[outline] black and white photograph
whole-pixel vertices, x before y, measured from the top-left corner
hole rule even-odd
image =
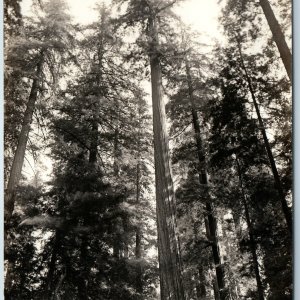
[[[292,96],[293,0],[3,0],[3,112],[4,120],[3,221],[3,300],[292,300],[294,291],[293,240],[294,223],[293,158],[292,120],[293,114]]]

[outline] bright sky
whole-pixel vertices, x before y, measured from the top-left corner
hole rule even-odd
[[[220,30],[218,27],[218,16],[220,11],[221,5],[216,3],[219,0],[185,0],[180,4],[175,6],[175,12],[180,15],[185,23],[189,25],[195,30],[202,33],[205,40],[207,42],[214,40],[219,40],[223,38]],[[87,24],[96,19],[97,15],[93,9],[97,3],[105,2],[110,3],[110,0],[84,0],[86,1],[78,0],[66,0],[70,9],[70,13],[73,17],[75,22],[83,24]],[[22,0],[22,10],[25,15],[29,14],[32,0]]]

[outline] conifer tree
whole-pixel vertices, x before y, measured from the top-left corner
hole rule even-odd
[[[153,117],[154,146],[156,189],[158,244],[160,274],[161,294],[161,299],[185,299],[184,292],[181,276],[181,270],[180,255],[178,241],[176,233],[175,198],[169,159],[169,152],[165,116],[165,109],[163,101],[162,84],[162,79],[160,63],[159,40],[159,27],[158,18],[161,14],[166,13],[176,1],[168,2],[163,5],[155,1],[151,2],[147,1],[129,1],[126,14],[124,16],[124,20],[128,25],[140,23],[144,26],[146,25],[147,31],[142,33],[147,35],[148,43],[144,51],[144,55],[148,54],[150,63],[152,97]]]
[[[36,102],[39,94],[43,94],[43,88],[46,88],[47,82],[45,76],[46,68],[50,72],[54,83],[58,80],[56,72],[58,71],[58,65],[53,64],[53,60],[57,54],[63,56],[70,36],[69,30],[67,25],[69,18],[65,11],[65,4],[59,0],[55,2],[45,4],[45,16],[38,19],[34,25],[36,27],[28,27],[26,35],[22,36],[11,46],[8,54],[7,63],[11,68],[22,68],[24,78],[27,74],[32,81],[20,132],[18,135],[18,141],[10,171],[9,177],[5,193],[5,235],[6,235],[12,213],[14,209],[14,191],[19,182],[21,175],[26,148]],[[57,9],[61,12],[58,16]]]

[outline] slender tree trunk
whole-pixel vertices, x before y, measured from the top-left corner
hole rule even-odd
[[[277,189],[279,196],[282,208],[286,221],[289,232],[292,234],[293,224],[292,216],[291,211],[287,203],[282,186],[275,161],[272,152],[271,148],[266,132],[263,121],[261,116],[260,111],[252,84],[251,79],[249,75],[243,59],[241,48],[239,41],[237,41],[241,62],[242,67],[244,71],[246,80],[247,80],[248,86],[252,99],[257,115],[260,129],[263,137],[264,143],[265,148],[267,153],[270,164],[274,179],[275,188]]]
[[[253,232],[252,222],[251,221],[245,194],[241,170],[238,158],[236,156],[236,162],[240,185],[242,196],[242,200],[244,208],[246,220],[247,225],[248,229],[250,243],[251,255],[252,253],[253,264],[255,275],[257,286],[258,300],[264,300],[264,291],[263,287],[259,270],[259,266],[257,254],[256,243]]]
[[[292,81],[292,55],[290,50],[286,42],[285,37],[279,24],[275,16],[271,6],[268,0],[261,0],[259,1],[264,13],[270,28],[275,42],[279,51],[282,60],[286,70],[287,74],[289,77],[290,81]]]
[[[214,212],[209,193],[208,188],[208,184],[205,161],[205,157],[202,145],[200,125],[199,120],[196,109],[193,95],[193,91],[192,80],[190,72],[190,68],[188,60],[186,58],[185,62],[186,66],[186,73],[188,85],[189,97],[190,103],[191,105],[192,119],[195,135],[195,140],[197,148],[197,152],[199,163],[198,171],[199,177],[199,181],[201,186],[205,186],[206,190],[205,194],[206,198],[206,210],[207,214],[208,226],[207,236],[212,242],[212,251],[216,274],[217,283],[218,289],[218,293],[220,296],[220,300],[225,300],[228,294],[225,285],[224,272],[220,256],[218,244],[217,231],[217,224],[216,220],[214,216]]]
[[[60,300],[61,298],[59,294],[59,292],[63,283],[63,282],[66,277],[66,272],[64,272],[61,276],[55,288],[54,295],[55,295],[53,299],[54,300]]]
[[[223,222],[222,227],[222,238],[224,242],[224,245],[226,249],[227,262],[234,263],[235,258],[232,257],[237,255],[235,250],[233,249],[231,241],[232,237],[231,235],[230,237],[230,231],[231,231]],[[236,276],[235,272],[232,271],[230,267],[229,268],[227,272],[228,272],[228,281],[227,286],[228,284],[229,299],[235,300],[239,300],[240,290],[239,285],[237,279],[236,281]],[[223,220],[225,216],[223,212],[221,219],[222,218]]]
[[[80,262],[82,270],[79,283],[78,288],[80,299],[84,300],[88,299],[88,279],[89,273],[88,269],[86,265],[86,261],[88,253],[87,246],[88,248],[88,236],[84,235],[82,237],[80,252]],[[91,166],[91,168],[96,169],[97,158],[98,148],[98,124],[95,116],[94,115],[94,119],[92,122],[92,127],[90,145],[89,159],[89,163]],[[84,215],[83,226],[86,226],[88,223],[88,217]]]
[[[181,265],[178,239],[176,233],[175,202],[175,198],[170,166],[169,156],[168,139],[166,130],[165,107],[163,102],[162,85],[161,71],[158,50],[158,41],[156,19],[153,17],[149,19],[149,30],[150,50],[149,54],[150,58],[152,92],[153,116],[154,147],[155,169],[156,193],[157,226],[158,230],[159,266],[160,272],[162,300],[181,300],[185,299],[183,285],[181,275]]]
[[[142,252],[141,241],[142,237],[141,230],[142,229],[138,228],[136,230],[136,240],[135,253],[135,257],[138,261],[139,260],[142,258]],[[142,295],[143,291],[142,271],[142,268],[140,264],[139,263],[137,267],[136,286],[136,291],[140,294]]]
[[[204,270],[202,265],[199,265],[198,268],[198,274],[199,282],[196,287],[197,292],[197,296],[199,300],[205,300],[207,296],[205,282],[206,281],[205,279]]]
[[[142,232],[140,226],[137,226],[136,231],[136,237],[135,254],[135,258],[139,261],[142,257],[142,242],[141,244],[142,238]],[[140,172],[140,154],[138,154],[138,160],[136,168],[136,205],[139,205],[140,201]],[[142,273],[142,269],[140,264],[138,263],[137,269],[136,284],[136,289],[138,293],[142,295],[143,291]],[[139,148],[139,140],[138,143],[138,151],[140,151]]]
[[[88,253],[87,252],[88,240],[87,236],[83,236],[82,238],[80,250],[80,261],[81,269],[80,273],[78,277],[78,295],[80,300],[88,300],[88,276],[89,278],[88,269],[86,265],[88,263],[86,262]],[[84,220],[84,225],[86,225],[86,220]]]
[[[10,221],[14,208],[14,195],[15,189],[19,182],[23,165],[28,138],[32,121],[33,114],[38,93],[40,86],[42,72],[43,58],[43,54],[41,54],[41,58],[37,66],[35,77],[33,80],[31,90],[28,101],[26,110],[24,116],[21,131],[19,136],[17,148],[15,153],[12,166],[10,171],[10,175],[8,181],[5,194],[4,214],[5,222],[5,241]]]
[[[114,138],[114,161],[113,165],[114,171],[114,176],[118,177],[119,175],[119,166],[118,159],[120,158],[119,143],[119,132],[118,123],[116,129],[115,127]]]
[[[198,281],[196,284],[196,293],[198,298],[196,299],[200,300],[204,299],[203,300],[207,298],[206,289],[206,281],[204,272],[206,271],[204,269],[201,261],[200,263],[199,261],[198,266],[197,274],[194,275],[197,277],[198,277]],[[193,228],[194,238],[196,242],[199,233],[199,229],[193,217],[191,209],[190,209],[189,213],[190,213],[191,220],[193,225]]]
[[[57,257],[58,252],[60,243],[60,234],[57,230],[55,233],[54,242],[53,246],[52,251],[50,262],[48,266],[48,272],[46,282],[46,287],[44,299],[46,300],[50,300],[52,299],[53,285],[53,279]]]
[[[78,277],[78,291],[79,299],[86,300],[88,299],[88,285],[89,271],[87,266],[88,248],[88,243],[89,239],[88,235],[83,235],[81,239],[80,254],[80,263],[81,269],[80,273]],[[89,162],[91,169],[96,169],[97,158],[98,148],[98,123],[95,116],[93,117],[92,123],[90,141]],[[83,226],[87,226],[89,221],[86,214],[83,218]]]
[[[123,253],[123,257],[127,259],[129,258],[129,251],[128,238],[129,240],[128,234],[129,228],[128,228],[129,223],[129,219],[128,215],[124,215],[122,219],[122,224],[124,232],[124,238],[122,246]]]
[[[97,152],[98,144],[98,124],[96,120],[95,119],[92,123],[91,141],[90,144],[89,162],[92,166],[94,168],[97,161],[97,156],[98,150]]]
[[[116,231],[115,238],[113,244],[113,255],[116,259],[120,259],[122,255],[122,250],[124,250],[124,244],[122,241],[122,237],[120,231],[122,227],[124,230],[124,218],[121,219],[118,218],[115,224],[115,233]],[[113,170],[115,178],[119,178],[119,163],[118,161],[120,157],[119,142],[119,127],[118,123],[117,125],[114,132],[114,144],[113,155],[114,159],[113,166]],[[116,103],[117,111],[118,109],[118,104]]]
[[[15,200],[15,189],[19,182],[23,165],[28,138],[34,110],[40,86],[42,72],[43,60],[43,53],[41,53],[41,58],[37,65],[35,77],[33,80],[31,90],[23,120],[21,131],[19,136],[17,148],[14,157],[5,193],[4,202],[4,244],[5,254],[9,253],[9,248],[7,236],[10,226],[11,219],[14,208]],[[8,295],[12,285],[13,269],[13,263],[9,261],[7,270],[5,278],[5,294]]]

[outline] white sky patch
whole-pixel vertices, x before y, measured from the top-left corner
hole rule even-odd
[[[183,20],[186,24],[191,26],[192,29],[200,32],[205,36],[206,40],[222,40],[222,33],[218,25],[218,18],[221,8],[221,4],[217,4],[217,0],[187,0],[174,6],[174,10]],[[103,1],[95,0],[67,0],[70,11],[70,15],[72,16],[75,23],[88,24],[96,20],[97,20],[97,13],[94,8],[95,8],[97,4],[105,3],[110,4],[110,0]],[[22,0],[22,11],[23,15],[30,15],[32,0]]]
[[[180,15],[183,20],[186,24],[191,26],[192,29],[202,33],[205,38],[209,40],[215,40],[213,39],[223,40],[221,31],[219,27],[218,19],[221,9],[221,5],[217,3],[217,0],[186,0],[185,2],[181,3],[175,7],[175,12]]]

